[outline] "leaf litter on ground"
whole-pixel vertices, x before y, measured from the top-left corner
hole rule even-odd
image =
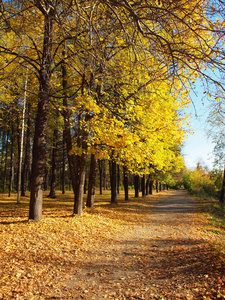
[[[44,198],[43,219],[37,223],[27,221],[29,206],[28,197],[21,198],[21,205],[16,205],[16,196],[8,198],[6,194],[0,194],[0,299],[169,299],[225,299],[224,248],[224,235],[218,235],[212,230],[206,230],[209,225],[207,219],[200,211],[188,209],[189,203],[194,204],[194,200],[183,191],[164,191],[157,194],[136,199],[131,196],[130,201],[124,201],[122,192],[118,197],[118,205],[111,205],[109,194],[96,196],[95,210],[85,209],[83,215],[79,217],[71,217],[73,205],[73,194],[68,192],[64,195],[57,193],[57,199]]]

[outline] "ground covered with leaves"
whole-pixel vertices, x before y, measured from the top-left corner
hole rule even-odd
[[[82,217],[71,217],[73,206],[73,196],[69,193],[62,195],[58,194],[56,200],[44,198],[43,219],[39,223],[27,222],[29,205],[28,198],[22,198],[20,206],[16,204],[16,197],[9,198],[5,195],[0,195],[0,299],[131,299],[164,299],[168,300],[183,299],[225,299],[225,271],[224,267],[225,231],[217,225],[211,223],[201,211],[195,200],[184,191],[165,191],[158,194],[137,199],[132,197],[129,202],[122,200],[124,196],[120,194],[117,206],[109,203],[109,194],[98,196],[94,211],[86,209]]]

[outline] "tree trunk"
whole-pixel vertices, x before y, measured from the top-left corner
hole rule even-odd
[[[153,193],[153,180],[150,180],[149,185],[149,194],[152,195]]]
[[[63,104],[64,108],[63,112],[64,122],[64,132],[65,136],[66,148],[69,166],[70,175],[70,179],[71,181],[74,194],[75,196],[76,188],[76,162],[75,155],[70,153],[72,149],[72,141],[71,134],[70,121],[70,117],[68,105],[67,86],[67,72],[65,62],[63,62],[62,65],[62,76],[63,96]],[[64,50],[63,55],[65,55],[65,51]]]
[[[85,170],[85,174],[84,187],[84,191],[83,192],[85,196],[87,192],[87,180],[86,176],[87,172]]]
[[[116,187],[117,181],[116,179],[117,175],[116,177],[117,171],[116,163],[113,159],[111,162],[111,203],[113,204],[117,204],[117,192]]]
[[[65,168],[66,164],[65,149],[65,129],[63,132],[63,143],[62,148],[63,146],[62,153],[62,167],[61,180],[62,194],[65,194]]]
[[[157,180],[156,182],[156,191],[158,194],[159,190],[159,185]]]
[[[49,92],[51,72],[51,62],[52,40],[52,30],[54,9],[49,6],[49,8],[46,12],[44,20],[44,42],[43,47],[42,60],[39,73],[39,83],[38,108],[35,126],[35,131],[33,145],[33,155],[31,177],[31,186],[30,205],[29,218],[35,221],[39,221],[42,217],[42,185],[44,176],[45,164],[46,140],[46,135],[48,115],[49,97]]]
[[[103,179],[103,168],[102,164],[103,166],[103,161],[98,159],[99,174],[100,188],[100,195],[102,195],[102,191]]]
[[[88,193],[86,205],[87,207],[92,208],[94,207],[95,191],[96,172],[96,159],[94,154],[91,154],[91,159],[89,175],[88,189]]]
[[[78,149],[81,149],[81,155],[76,155],[76,169],[75,176],[76,187],[75,191],[74,208],[74,214],[81,215],[82,213],[83,208],[84,204],[83,196],[84,188],[85,177],[86,165],[86,157],[87,141],[87,137],[88,135],[83,125],[87,120],[88,114],[85,114],[85,119],[84,116],[83,111],[81,108],[78,112],[77,133],[77,145]],[[83,96],[83,94],[85,81],[85,76],[83,73],[82,80],[81,92]]]
[[[51,174],[50,191],[50,192],[48,196],[50,198],[56,198],[55,190],[56,186],[56,181],[57,173],[56,175],[57,170],[56,161],[57,150],[58,136],[58,129],[55,129],[53,135],[53,141],[52,158]]]
[[[150,179],[149,181],[149,175],[146,182],[145,191],[146,195],[149,195],[149,183]]]
[[[31,124],[30,119],[30,114],[31,106],[32,105],[28,104],[28,118],[27,122],[26,139],[25,156],[24,161],[22,174],[21,183],[21,196],[25,196],[25,193],[27,189],[28,182],[28,178],[30,178],[29,173],[30,175],[30,153],[31,147],[30,134],[30,128]]]
[[[0,183],[1,183],[3,172],[4,166],[3,168],[4,154],[4,145],[5,135],[4,130],[1,135],[1,142],[2,146],[1,151],[1,155],[0,170]],[[0,189],[1,191],[1,187]]]
[[[43,187],[44,191],[47,191],[49,188],[49,176],[50,178],[49,172],[49,168],[46,164],[44,174],[44,178]]]
[[[11,197],[12,189],[13,191],[14,175],[14,166],[15,168],[14,163],[15,163],[14,158],[14,124],[12,124],[11,141],[11,160],[10,173],[10,177],[9,192],[8,196]]]
[[[49,95],[43,92],[45,91],[41,91],[39,96],[38,111],[36,120],[34,140],[33,147],[33,155],[31,177],[31,189],[30,204],[30,208],[29,219],[33,220],[38,221],[42,218],[42,186],[45,170],[45,160],[46,140],[47,118],[48,96]]]
[[[76,184],[75,193],[74,206],[74,210],[73,214],[81,215],[82,214],[83,206],[83,199],[84,183],[85,179],[86,161],[86,156],[87,155],[83,154],[80,156],[76,155]]]
[[[17,141],[17,146],[18,152],[17,150],[18,155],[17,158],[18,156],[17,163],[17,168],[15,168],[16,178],[15,182],[16,184],[16,189],[18,192],[18,185],[19,171],[20,157],[19,159],[20,155],[20,144],[21,146],[20,133],[19,125],[20,123],[19,116],[17,113],[17,118],[16,122],[17,126],[17,131],[16,135]],[[19,110],[18,104],[18,100],[17,103],[17,109]]]
[[[121,193],[120,192],[120,168],[118,164],[117,165],[117,194]]]
[[[129,200],[128,187],[128,179],[127,168],[125,165],[123,168],[124,182],[124,188],[125,196],[125,200]]]
[[[103,174],[103,184],[104,190],[107,190],[108,188],[108,183],[106,171],[106,165],[105,158],[102,162]]]
[[[8,156],[8,146],[9,132],[7,132],[6,139],[5,154],[5,160],[4,171],[3,186],[3,192],[4,194],[6,190],[7,176],[7,172]]]
[[[143,175],[143,176],[141,179],[142,195],[143,196],[145,196],[145,175]]]
[[[22,165],[23,155],[24,136],[24,128],[25,120],[26,102],[27,85],[28,77],[28,67],[27,69],[25,83],[24,92],[23,103],[22,120],[21,136],[20,147],[19,155],[18,172],[18,182],[17,199],[17,204],[21,203],[20,202],[21,184]]]
[[[135,193],[135,197],[139,197],[139,175],[135,175],[134,178]]]
[[[222,186],[220,194],[220,202],[223,206],[224,203],[224,199],[225,189],[225,164],[224,164],[223,179]]]

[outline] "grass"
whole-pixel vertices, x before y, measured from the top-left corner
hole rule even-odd
[[[217,260],[219,265],[222,265],[225,269],[225,207],[220,204],[219,200],[209,196],[203,195],[205,196],[195,197],[198,201],[199,207],[200,212],[203,212],[207,219],[208,223],[206,224],[205,231],[210,233],[215,236],[216,236],[216,238],[211,244],[212,250],[212,254],[216,260]]]
[[[225,206],[223,206],[216,200],[212,198],[211,198],[209,203],[207,204],[205,208],[205,212],[211,224],[218,228],[225,230]]]

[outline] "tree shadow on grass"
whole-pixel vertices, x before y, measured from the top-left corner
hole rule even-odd
[[[122,192],[118,197],[118,205],[112,205],[107,191],[106,195],[96,196],[95,209],[85,209],[86,213],[94,215],[99,215],[118,220],[130,222],[135,218],[135,222],[142,223],[147,223],[146,217],[153,212],[153,207],[160,197],[167,197],[169,193],[159,194],[151,195],[139,198],[132,198],[128,201],[122,200],[124,196]],[[73,213],[73,206],[74,204],[73,193],[68,193],[64,195],[57,193],[57,199],[51,199],[46,197],[48,193],[44,191],[43,208],[43,217],[64,218],[71,217]],[[0,213],[2,224],[12,224],[16,222],[19,223],[18,218],[28,218],[29,206],[29,199],[25,198],[21,198],[21,205],[16,204],[15,194],[13,199],[9,198],[5,195],[3,199],[5,201],[0,201]],[[12,218],[12,220],[14,216],[16,220],[9,221],[6,219]]]
[[[151,221],[147,217],[151,215],[174,213],[182,213],[187,215],[196,210],[196,203],[183,191],[165,191],[161,193],[138,198],[132,198],[128,201],[123,200],[124,195],[122,192],[118,197],[118,205],[111,205],[108,192],[104,195],[96,195],[95,209],[86,209],[85,212],[92,215],[99,215],[117,220],[126,221],[132,223],[132,219],[141,224]],[[74,204],[73,193],[68,193],[63,195],[57,192],[57,199],[51,199],[46,197],[48,193],[45,191],[43,202],[43,217],[64,218],[71,217],[73,213],[73,206]],[[15,203],[15,199],[9,199],[5,195],[4,202],[0,202],[0,214],[3,222],[6,222],[5,218],[19,218],[17,217],[23,218],[28,217],[29,207],[29,200],[22,197],[20,206]],[[182,204],[179,199],[185,196],[189,200]],[[7,224],[11,224],[7,220]]]
[[[17,224],[25,224],[29,222],[28,220],[20,220],[18,221],[7,221],[9,222],[5,221],[1,221],[0,224],[4,225]]]

